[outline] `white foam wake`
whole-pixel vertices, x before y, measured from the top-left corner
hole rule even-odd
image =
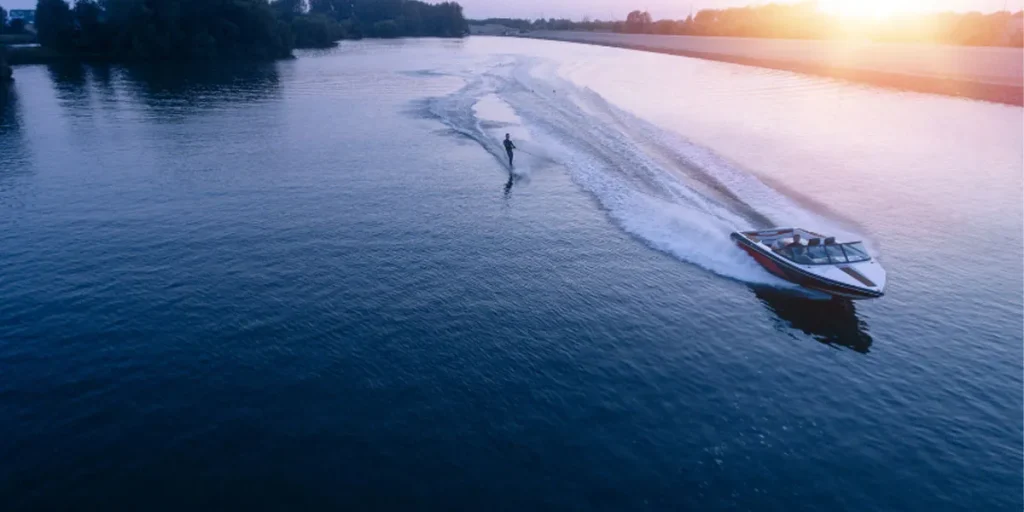
[[[721,275],[748,282],[784,286],[789,285],[766,272],[728,238],[732,231],[777,225],[798,226],[843,235],[841,226],[808,210],[726,160],[703,148],[611,105],[599,95],[559,77],[555,65],[544,61],[519,57],[499,61],[485,71],[465,75],[466,86],[451,95],[429,100],[427,111],[456,132],[475,140],[498,160],[505,163],[499,134],[509,127],[486,119],[476,107],[484,98],[491,102],[498,100],[515,112],[517,137],[532,139],[530,149],[563,166],[577,184],[595,197],[611,219],[624,230],[657,249]]]

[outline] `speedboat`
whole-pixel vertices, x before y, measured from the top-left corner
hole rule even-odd
[[[861,241],[837,243],[834,237],[827,237],[814,232],[797,228],[775,228],[766,230],[737,232],[731,233],[731,238],[769,272],[781,278],[799,285],[837,297],[853,299],[877,298],[883,296],[886,282],[886,271],[869,254]]]

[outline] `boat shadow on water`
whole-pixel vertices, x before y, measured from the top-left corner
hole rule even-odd
[[[751,287],[755,295],[782,323],[784,327],[800,330],[823,344],[848,348],[860,353],[868,353],[873,341],[867,330],[867,325],[857,314],[853,301],[846,299],[816,300],[795,292],[765,287]]]

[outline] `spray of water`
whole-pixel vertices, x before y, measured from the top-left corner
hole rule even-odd
[[[474,140],[505,166],[507,162],[500,140],[504,124],[485,119],[475,107],[485,98],[499,100],[515,113],[520,136],[530,140],[528,152],[532,161],[554,163],[564,168],[579,186],[590,193],[618,226],[650,246],[721,275],[746,282],[783,287],[790,286],[766,272],[728,238],[732,231],[775,226],[798,226],[843,236],[843,226],[801,205],[725,159],[679,135],[656,126],[610,104],[595,92],[575,85],[559,77],[555,65],[541,60],[518,57],[501,59],[488,68],[463,75],[465,87],[449,95],[430,99],[425,106],[427,113],[444,123],[454,132]]]

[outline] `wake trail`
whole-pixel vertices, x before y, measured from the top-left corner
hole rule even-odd
[[[507,160],[494,129],[474,108],[483,98],[496,96],[513,110],[535,146],[543,147],[544,158],[563,166],[576,184],[591,194],[610,217],[621,228],[652,247],[726,277],[752,283],[790,288],[789,284],[767,273],[729,239],[730,232],[777,225],[796,226],[842,235],[841,227],[816,213],[806,209],[750,174],[708,150],[612,105],[594,91],[577,86],[558,76],[555,64],[541,60],[519,57],[502,59],[482,72],[464,74],[466,86],[451,95],[429,99],[424,106],[428,114],[458,133],[477,142],[503,165]]]

